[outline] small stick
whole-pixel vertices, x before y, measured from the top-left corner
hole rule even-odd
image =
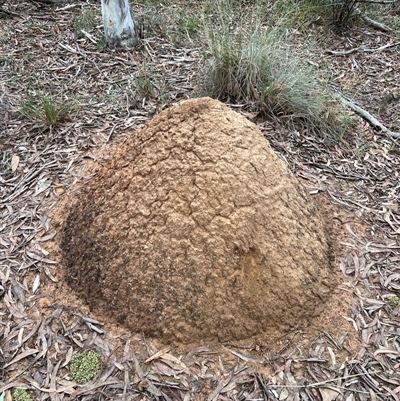
[[[382,23],[380,23],[368,17],[364,14],[357,8],[355,8],[354,11],[355,14],[360,16],[365,22],[374,27],[386,32],[392,32],[392,28]]]
[[[393,132],[386,127],[381,123],[373,116],[370,113],[358,106],[354,103],[340,96],[340,100],[342,104],[348,107],[358,114],[364,119],[370,123],[375,129],[378,129],[387,135],[393,138],[400,138],[400,133],[396,132]]]
[[[346,55],[354,53],[359,51],[360,52],[368,52],[370,53],[382,51],[389,48],[400,45],[400,42],[394,42],[396,43],[391,43],[387,44],[375,49],[366,48],[365,46],[362,46],[344,51],[338,51],[328,50],[324,51],[328,54],[335,55]]]

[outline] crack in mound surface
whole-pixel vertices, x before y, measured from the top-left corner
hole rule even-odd
[[[296,327],[306,327],[311,318],[320,313],[334,283],[329,265],[329,248],[322,221],[312,201],[282,161],[275,155],[267,141],[256,126],[218,101],[202,98],[182,102],[162,112],[126,140],[117,150],[111,159],[76,197],[63,231],[62,245],[68,283],[87,303],[93,311],[106,316],[136,332],[142,332],[165,343],[190,343],[212,340],[227,341],[244,339],[257,335],[287,331]]]

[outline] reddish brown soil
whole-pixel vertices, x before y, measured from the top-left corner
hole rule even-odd
[[[92,310],[135,332],[143,332],[165,343],[178,342],[189,343],[211,340],[226,341],[286,332],[294,328],[304,328],[321,312],[334,284],[329,261],[329,248],[321,218],[313,202],[282,161],[278,159],[256,126],[221,103],[207,98],[183,102],[161,113],[128,139],[115,153],[110,161],[86,187],[76,195],[64,228],[62,247],[68,283]]]

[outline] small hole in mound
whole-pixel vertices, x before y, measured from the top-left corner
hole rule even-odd
[[[125,323],[126,319],[127,316],[124,314],[117,314],[117,323],[123,325]]]

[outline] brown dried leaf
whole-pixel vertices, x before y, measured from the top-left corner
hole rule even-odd
[[[319,388],[318,390],[322,398],[322,401],[333,401],[337,400],[340,395],[341,397],[341,393],[340,390],[338,390],[331,388]]]
[[[17,170],[19,163],[20,159],[19,156],[15,155],[13,155],[11,159],[11,170],[13,173]]]
[[[19,361],[31,355],[37,354],[40,351],[36,349],[28,349],[19,354],[9,362],[4,365],[3,368],[6,368]]]

